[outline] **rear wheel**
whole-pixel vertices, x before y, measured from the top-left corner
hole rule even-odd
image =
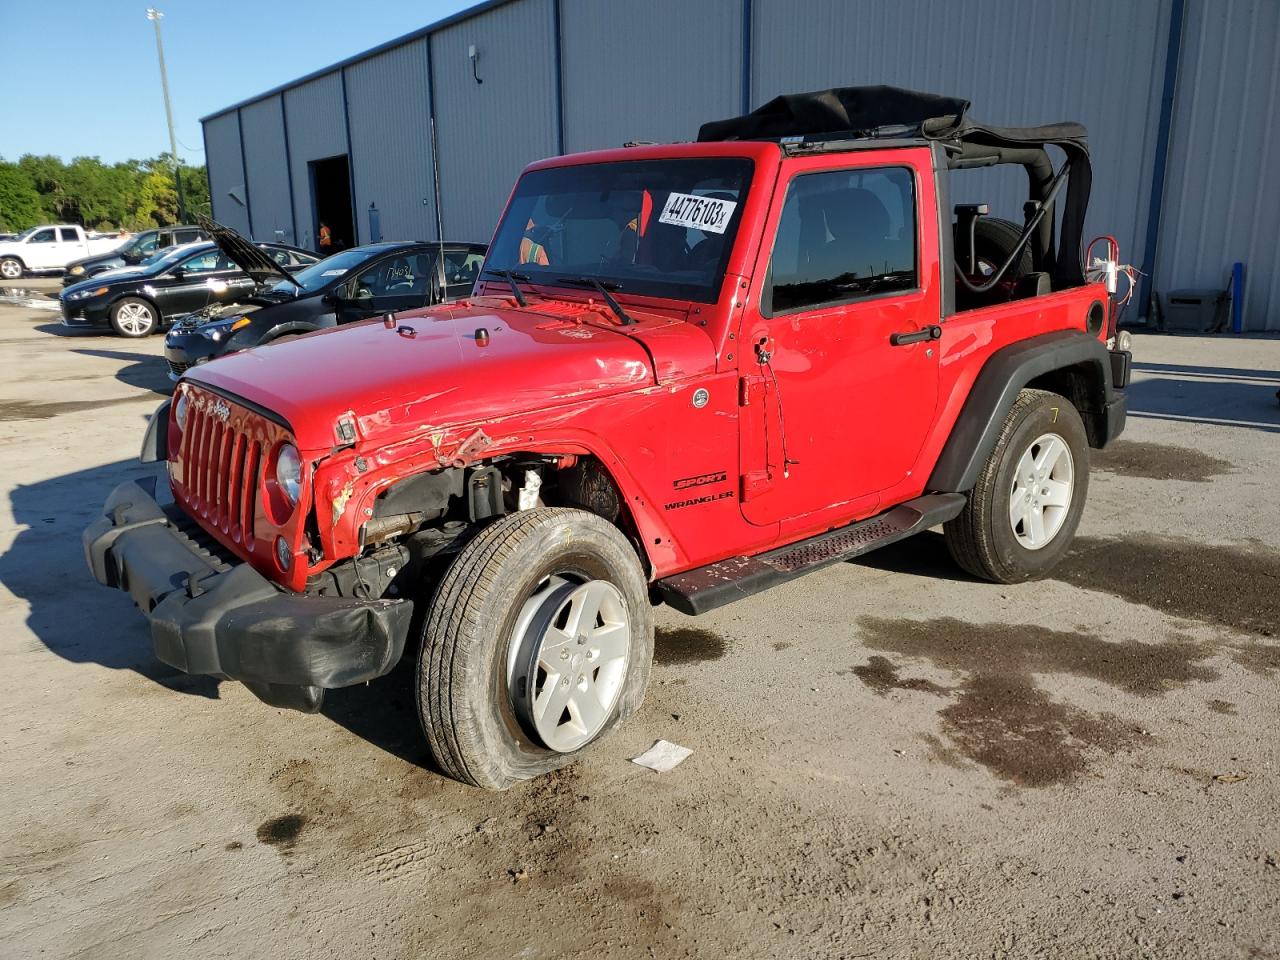
[[[0,260],[0,278],[7,280],[15,280],[20,279],[23,275],[24,270],[23,265],[18,259],[11,257],[6,257]]]
[[[994,582],[1011,583],[1039,578],[1049,573],[1070,546],[1083,510],[1088,488],[1088,444],[1084,425],[1077,410],[1063,396],[1040,390],[1023,390],[1006,417],[998,440],[961,514],[943,527],[951,557],[968,573]]]
[[[127,297],[114,304],[111,310],[111,324],[116,333],[124,337],[137,338],[147,336],[157,329],[159,322],[158,312],[152,304],[139,298]]]
[[[579,510],[559,508],[522,511],[491,524],[466,545],[450,565],[431,598],[424,622],[418,672],[418,714],[434,755],[445,772],[465,783],[500,790],[571,763],[582,751],[636,711],[643,700],[652,660],[653,622],[645,577],[633,548],[617,529],[596,515]]]

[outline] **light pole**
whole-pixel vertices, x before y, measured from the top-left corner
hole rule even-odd
[[[165,14],[154,8],[147,8],[146,13],[147,18],[154,26],[162,89],[172,157],[175,165],[175,176],[179,213],[179,222],[185,222],[187,218],[181,172],[181,165],[177,151],[177,145],[173,122],[170,97],[167,80],[160,21]]]

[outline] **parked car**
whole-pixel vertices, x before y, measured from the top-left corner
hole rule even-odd
[[[1007,130],[969,121],[966,101],[874,86],[777,99],[746,116],[704,125],[698,142],[556,157],[525,168],[497,228],[476,294],[463,303],[420,309],[235,355],[189,370],[147,427],[142,460],[164,462],[174,500],[164,507],[137,481],[118,485],[82,539],[94,578],[128,592],[149,620],[156,656],[177,670],[240,680],[268,704],[316,711],[326,691],[387,675],[406,654],[415,662],[418,718],[440,769],[459,780],[496,790],[566,765],[640,707],[651,668],[655,599],[693,615],[940,525],[957,565],[978,578],[1006,584],[1046,576],[1069,548],[1086,501],[1090,453],[1123,431],[1130,360],[1112,288],[1085,275],[1082,236],[1091,169],[1085,129],[1073,123]],[[1004,163],[1024,167],[1029,219],[987,273],[959,254],[982,206],[961,207],[957,224],[946,199],[972,168]]]
[[[230,305],[219,304],[178,319],[165,337],[165,355],[174,381],[192,366],[246,348],[387,313],[408,310],[464,297],[471,293],[484,258],[485,244],[447,242],[384,242],[352,248],[333,255]],[[217,243],[233,244],[244,240],[223,227],[218,227]]]
[[[175,246],[208,239],[202,228],[196,225],[179,225],[138,232],[120,246],[106,253],[71,261],[67,265],[62,281],[64,288],[111,269],[139,265],[159,251]]]
[[[178,245],[142,265],[111,270],[64,289],[59,296],[64,326],[75,328],[110,328],[123,337],[143,337],[166,326],[177,316],[217,303],[229,303],[252,294],[263,285],[287,279],[292,272],[318,261],[319,257],[307,251],[276,243],[247,244],[233,257],[210,241]]]
[[[27,274],[60,271],[70,262],[87,257],[106,253],[122,245],[120,237],[90,238],[81,226],[72,224],[56,224],[33,227],[11,240],[0,242],[0,280],[16,280]]]

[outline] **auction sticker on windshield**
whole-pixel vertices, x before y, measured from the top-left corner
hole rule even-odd
[[[736,201],[672,192],[669,196],[659,219],[661,223],[690,228],[717,234],[723,234],[737,205]]]

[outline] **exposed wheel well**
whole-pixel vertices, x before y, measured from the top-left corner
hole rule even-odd
[[[1100,365],[1090,361],[1086,361],[1050,371],[1035,378],[1026,384],[1025,388],[1043,390],[1059,394],[1069,400],[1080,414],[1085,425],[1090,447],[1103,446],[1106,438],[1105,405],[1106,384],[1103,371]]]

